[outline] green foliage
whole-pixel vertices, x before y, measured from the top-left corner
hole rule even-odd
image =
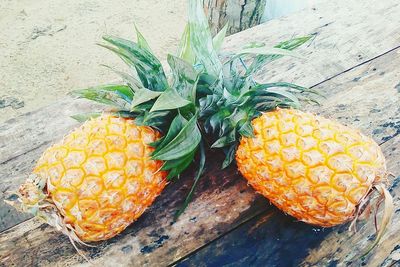
[[[72,118],[79,122],[84,122],[92,118],[95,118],[100,116],[102,114],[99,112],[93,112],[89,113],[84,113],[73,115],[70,117]]]
[[[268,63],[269,63],[282,57],[283,57],[283,55],[273,54],[271,55],[260,55],[256,56],[249,68],[247,68],[246,73],[247,76],[256,73],[260,68]],[[291,51],[309,41],[312,37],[311,34],[310,36],[306,36],[302,37],[294,38],[290,40],[284,41],[273,47],[278,48]],[[258,44],[257,47],[261,47],[265,46],[265,44]]]
[[[177,159],[190,153],[197,147],[201,140],[201,134],[199,129],[197,125],[197,116],[193,116],[181,129],[173,129],[172,123],[169,131],[178,131],[178,132],[171,141],[164,145],[162,144],[158,147],[156,149],[152,155],[152,159],[165,160],[172,160]],[[166,136],[166,140],[168,140]],[[177,116],[181,117],[180,115]]]
[[[149,45],[142,34],[141,33],[137,27],[135,23],[135,28],[137,36],[137,43],[140,48],[148,51],[151,53],[152,53],[152,52]]]
[[[162,110],[166,110],[177,109],[185,106],[191,103],[191,102],[185,99],[179,95],[177,91],[173,88],[169,88],[161,94],[157,99],[152,108],[150,111],[151,112]]]
[[[228,27],[228,22],[213,38],[212,43],[213,41],[213,47],[216,52],[220,52],[218,51],[220,50],[224,40],[226,36],[226,34]]]
[[[134,75],[117,70],[109,66],[103,64],[102,66],[103,66],[109,69],[121,77],[124,82],[131,88],[133,92],[135,92],[143,87],[141,83]]]
[[[117,37],[109,36],[104,36],[103,40],[112,45],[100,44],[104,47],[112,51],[122,58],[129,66],[135,69],[144,87],[151,90],[158,91],[164,91],[168,86],[167,80],[164,71],[160,62],[152,53],[143,47],[143,41],[141,46],[134,42]]]
[[[125,85],[100,85],[102,86],[91,87],[91,88],[75,90],[70,93],[70,95],[80,98],[84,98],[103,104],[112,106],[121,109],[125,109],[130,103],[133,97],[133,93],[130,87]]]
[[[131,106],[131,111],[134,111],[137,106],[141,104],[149,101],[156,98],[161,95],[162,92],[154,91],[144,88],[139,89],[141,90],[136,91],[135,96],[132,101]]]
[[[185,99],[194,103],[196,98],[196,86],[198,78],[198,74],[195,70],[192,65],[182,59],[179,58],[172,55],[168,55],[167,59],[169,66],[170,64],[173,79],[172,88],[178,92],[181,97]]]
[[[190,37],[190,31],[189,22],[186,26],[181,38],[177,53],[178,57],[184,60],[190,64],[194,64],[195,62],[195,56],[191,48]]]
[[[187,207],[191,200],[193,196],[194,191],[198,183],[198,182],[202,175],[205,169],[205,165],[206,159],[205,150],[203,142],[201,142],[199,148],[200,146],[200,160],[199,164],[198,169],[194,178],[194,182],[182,206],[176,213],[174,217],[175,221],[184,211]]]
[[[123,85],[102,85],[72,92],[74,96],[87,99],[111,106],[113,114],[123,117],[134,118],[137,125],[145,125],[158,129],[164,133],[164,137],[150,145],[156,148],[151,158],[164,161],[162,169],[169,172],[167,179],[178,178],[196,159],[200,159],[192,187],[177,216],[182,213],[189,203],[200,178],[204,171],[206,158],[203,135],[210,134],[212,143],[211,147],[222,149],[226,155],[222,168],[228,167],[233,161],[240,137],[250,137],[254,135],[251,123],[254,118],[277,107],[288,108],[299,108],[302,101],[316,102],[311,96],[319,94],[314,90],[291,83],[281,82],[258,84],[253,76],[261,67],[284,56],[301,57],[294,49],[309,41],[311,36],[301,37],[282,42],[271,48],[262,43],[250,43],[238,52],[219,58],[218,54],[226,34],[227,25],[212,38],[201,0],[189,0],[189,20],[182,36],[176,56],[168,55],[167,60],[171,70],[167,77],[160,62],[154,55],[144,37],[136,27],[137,42],[111,36],[105,36],[101,45],[119,56],[131,69],[132,73],[123,72],[108,67],[123,79]],[[80,114],[73,116],[76,120],[83,121],[101,113],[96,112],[87,114]]]
[[[233,161],[235,156],[235,154],[238,144],[234,144],[230,146],[226,149],[224,151],[226,155],[225,159],[224,160],[222,165],[222,169],[224,169],[230,165]]]
[[[189,14],[188,18],[189,20],[190,42],[191,48],[194,54],[197,63],[199,63],[202,67],[202,71],[203,71],[216,77],[218,77],[222,66],[216,51],[214,47],[212,38],[207,19],[206,18],[203,9],[202,0],[189,0]]]

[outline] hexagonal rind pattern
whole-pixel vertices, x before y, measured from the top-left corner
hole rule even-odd
[[[78,236],[84,241],[96,241],[108,239],[123,231],[127,226],[137,219],[162,191],[166,184],[166,172],[158,170],[162,167],[162,161],[155,161],[150,158],[150,154],[154,149],[147,144],[156,141],[159,137],[159,133],[148,127],[136,126],[132,120],[103,115],[98,118],[88,121],[65,137],[62,141],[47,149],[37,163],[33,172],[47,179],[47,192],[59,210],[66,223],[72,226]]]
[[[293,216],[302,221],[312,224],[327,227],[337,225],[348,221],[353,217],[357,206],[370,190],[373,182],[382,181],[385,177],[386,169],[385,160],[380,148],[373,140],[356,131],[338,123],[312,114],[294,110],[278,109],[273,112],[268,112],[253,120],[255,138],[242,138],[236,154],[237,165],[241,173],[256,190],[267,198],[275,205],[286,213]]]

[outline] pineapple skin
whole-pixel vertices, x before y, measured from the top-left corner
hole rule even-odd
[[[98,241],[108,239],[118,234],[139,217],[152,203],[165,187],[167,172],[159,170],[164,162],[152,160],[150,154],[155,149],[148,145],[161,137],[158,132],[149,127],[135,125],[133,120],[103,115],[85,123],[66,136],[63,140],[47,149],[40,158],[32,173],[46,179],[46,188],[47,198],[55,204],[65,224],[71,226],[81,241]]]
[[[386,182],[386,166],[384,157],[379,146],[373,140],[354,130],[334,121],[308,113],[296,110],[286,109],[278,109],[271,112],[265,113],[252,121],[255,138],[242,138],[236,154],[236,159],[239,170],[253,188],[267,198],[282,211],[304,222],[324,227],[330,227],[347,222],[354,218],[357,207],[370,191],[373,184]]]

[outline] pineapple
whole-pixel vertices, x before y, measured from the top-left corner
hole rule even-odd
[[[149,127],[135,125],[133,120],[114,117],[109,115],[104,115],[88,121],[70,133],[61,141],[53,145],[45,151],[37,163],[30,180],[22,185],[19,192],[26,207],[33,209],[39,209],[39,215],[45,214],[50,224],[58,224],[65,233],[69,232],[83,242],[105,240],[118,234],[139,217],[161,192],[166,184],[167,171],[159,171],[163,163],[157,160],[152,160],[150,155],[154,149],[149,144],[159,139],[160,134]],[[40,190],[35,189],[35,184],[40,185]],[[54,221],[50,215],[56,216]]]
[[[176,179],[193,162],[196,155],[200,154],[202,164],[195,178],[196,182],[201,175],[204,164],[204,151],[198,121],[198,112],[196,104],[196,93],[198,74],[194,67],[177,56],[169,55],[168,60],[171,71],[167,76],[160,62],[154,55],[141,33],[137,29],[137,42],[111,36],[105,36],[101,45],[119,56],[134,72],[126,73],[109,68],[120,76],[125,83],[102,85],[73,91],[71,95],[107,105],[108,109],[72,116],[84,124],[68,134],[64,139],[47,149],[38,161],[32,173],[16,194],[9,198],[8,203],[23,211],[32,213],[68,236],[75,247],[75,242],[82,244],[109,239],[121,232],[148,208],[170,180]],[[191,198],[190,192],[177,216],[181,213]]]
[[[241,139],[236,155],[236,162],[241,173],[256,190],[267,198],[275,205],[286,213],[291,215],[304,222],[320,226],[329,227],[344,223],[352,219],[357,212],[357,208],[374,186],[386,182],[386,169],[385,160],[380,148],[374,141],[355,130],[344,126],[339,123],[312,114],[290,109],[279,109],[263,114],[252,121],[255,136],[251,138],[246,137]]]
[[[213,138],[211,148],[221,148],[227,155],[221,167],[226,167],[235,160],[239,170],[255,190],[263,195],[284,212],[304,222],[324,227],[330,227],[353,220],[352,229],[359,215],[364,211],[372,198],[373,192],[377,191],[385,202],[385,210],[374,246],[382,236],[389,222],[393,212],[393,201],[387,189],[387,175],[384,157],[379,147],[374,141],[355,130],[344,126],[339,123],[304,112],[298,111],[304,102],[318,103],[319,93],[312,89],[285,82],[258,83],[254,76],[263,66],[284,56],[299,57],[293,50],[310,40],[313,36],[301,37],[282,42],[271,48],[262,43],[252,42],[237,51],[224,53],[222,58],[217,55],[225,33],[219,33],[212,39],[209,32],[206,18],[198,11],[196,16],[189,17],[190,25],[187,38],[191,41],[180,54],[186,61],[194,63],[200,72],[197,89],[199,111],[198,115],[204,132]],[[200,1],[195,1],[189,8],[201,10]],[[201,33],[196,32],[200,27]]]

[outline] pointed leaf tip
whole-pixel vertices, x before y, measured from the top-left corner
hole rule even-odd
[[[148,43],[142,34],[139,30],[136,24],[136,22],[134,25],[137,37],[137,42],[140,48],[145,49],[150,52],[152,52],[152,51]]]
[[[189,121],[171,141],[159,150],[155,152],[152,156],[153,159],[164,160],[170,160],[177,159],[188,154],[192,151],[197,147],[201,140],[201,133],[197,125],[197,114],[192,117]]]
[[[228,27],[228,23],[226,23],[224,27],[213,37],[213,46],[215,50],[216,51],[218,52],[220,50],[224,40],[226,36],[226,34]]]
[[[158,97],[162,92],[149,90],[145,88],[142,88],[136,92],[133,98],[131,105],[131,110],[132,110],[139,105],[146,102]]]
[[[183,98],[177,93],[175,89],[169,88],[160,95],[157,99],[150,111],[151,112],[163,110],[177,109],[178,108],[183,107],[191,103],[191,102]]]

